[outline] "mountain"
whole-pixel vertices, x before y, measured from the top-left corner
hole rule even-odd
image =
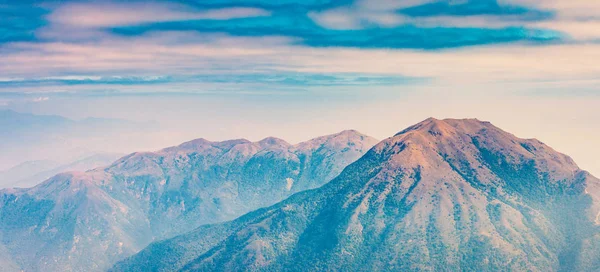
[[[54,115],[39,115],[27,113],[23,113],[10,110],[0,110],[0,127],[4,128],[0,133],[0,138],[7,135],[14,136],[28,136],[24,134],[35,132],[40,133],[53,133],[72,129],[81,133],[89,133],[89,131],[99,127],[107,127],[115,129],[127,128],[131,129],[140,128],[148,124],[135,122],[127,120],[110,118],[95,118],[91,117],[80,120],[74,120],[60,116]]]
[[[343,168],[367,152],[378,141],[354,131],[344,131],[337,134],[321,137],[294,146],[278,138],[269,138],[256,142],[241,139],[219,142],[198,139],[155,152],[134,153],[117,160],[110,166],[85,172],[70,172],[57,175],[35,187],[28,189],[9,189],[0,191],[0,243],[19,267],[27,271],[100,271],[108,268],[117,261],[142,249],[154,240],[163,239],[190,231],[201,225],[233,219],[249,211],[276,203],[297,191],[321,186],[339,174]]]
[[[35,161],[58,161],[57,167],[68,162],[98,153],[122,152],[129,146],[139,146],[138,142],[143,143],[149,141],[148,137],[142,137],[157,129],[157,124],[152,122],[146,123],[119,119],[105,118],[88,118],[80,120],[74,120],[54,115],[39,115],[17,112],[10,110],[0,110],[0,160],[0,169],[5,169],[15,167],[20,164]],[[131,137],[133,134],[139,138]]]
[[[568,156],[559,153],[535,139],[520,139],[488,123],[472,119],[462,120],[444,120],[428,119],[379,143],[329,183],[317,189],[301,192],[275,205],[257,210],[230,222],[203,226],[191,232],[152,244],[141,252],[115,265],[112,271],[596,271],[600,270],[600,181],[578,167]]]
[[[77,160],[73,162],[60,165],[60,163],[51,161],[31,161],[23,163],[6,171],[0,173],[0,188],[19,187],[24,188],[34,186],[59,173],[71,171],[85,171],[99,167],[108,165],[124,155],[117,153],[97,153]]]
[[[29,161],[21,163],[9,169],[0,172],[0,188],[6,188],[11,187],[20,180],[24,179],[41,172],[49,171],[59,166],[61,163],[49,160],[36,160],[34,161]],[[44,180],[43,178],[40,182]]]
[[[8,135],[23,134],[20,132],[41,131],[45,132],[47,130],[57,128],[63,128],[75,123],[75,121],[60,116],[50,115],[37,115],[26,113],[21,113],[10,110],[0,110],[0,127],[5,128],[0,131],[0,138]]]

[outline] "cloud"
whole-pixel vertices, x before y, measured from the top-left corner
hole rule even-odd
[[[109,76],[126,74],[140,76],[150,76],[167,73],[177,74],[219,69],[231,69],[235,67],[239,71],[246,69],[257,69],[252,65],[269,65],[276,52],[282,52],[289,42],[285,39],[276,37],[266,38],[245,38],[225,36],[216,34],[210,35],[191,32],[162,32],[133,37],[108,36],[97,42],[80,43],[75,41],[36,43],[17,43],[5,46],[6,52],[0,65],[0,70],[3,77],[13,78],[28,77],[45,77],[71,75],[78,75]],[[263,64],[252,63],[251,59],[261,59]]]
[[[346,8],[341,8],[319,12],[312,12],[307,15],[319,25],[326,28],[331,29],[339,30],[358,29],[362,28],[361,16],[353,11]]]
[[[147,23],[184,20],[197,20],[201,19],[214,20],[225,20],[237,18],[260,16],[266,16],[270,14],[268,11],[256,8],[229,8],[202,10],[193,9],[187,6],[170,3],[146,3],[135,2],[131,3],[89,3],[67,4],[56,9],[47,17],[51,23],[65,25],[73,27],[94,28],[117,26],[132,25]]]
[[[559,0],[546,0],[542,1],[536,0],[497,0],[504,5],[519,5],[538,9],[542,9],[554,11],[557,17],[562,18],[581,19],[600,18],[600,4],[595,0],[575,0],[571,1]]]
[[[546,0],[542,1],[532,0],[500,0],[500,2],[506,5],[520,5],[530,7],[536,9],[551,10],[554,14],[552,20],[546,20],[529,24],[530,27],[539,27],[553,29],[563,32],[570,36],[569,42],[596,42],[600,41],[600,2],[593,0],[576,0],[572,1],[556,0]]]
[[[295,72],[273,72],[269,73],[231,74],[209,75],[192,76],[191,80],[196,80],[201,82],[220,83],[260,83],[270,85],[282,85],[303,87],[306,86],[380,86],[387,85],[394,86],[420,82],[426,79],[408,77],[397,75],[373,74],[341,73],[317,73]]]
[[[581,0],[575,1],[550,0],[546,1],[522,0],[490,0],[438,1],[419,0],[405,1],[381,0],[359,0],[350,6],[309,13],[310,17],[317,23],[325,28],[338,29],[363,29],[373,25],[386,28],[408,24],[423,28],[442,27],[475,28],[498,28],[517,27],[542,30],[553,30],[561,33],[562,42],[598,42],[600,38],[600,4],[596,1]]]
[[[224,0],[184,2],[113,2],[109,3],[67,2],[54,6],[51,13],[43,17],[49,24],[28,26],[26,31],[11,31],[12,35],[22,35],[24,39],[34,39],[31,33],[34,28],[37,37],[44,41],[75,41],[80,43],[101,40],[110,35],[106,28],[117,34],[133,36],[140,36],[149,32],[182,31],[196,31],[200,33],[227,33],[228,35],[250,37],[283,36],[296,40],[301,45],[315,47],[341,47],[411,49],[437,49],[524,41],[538,43],[554,42],[564,38],[560,32],[526,26],[523,21],[535,21],[549,18],[554,13],[536,8],[498,3],[494,0],[449,2],[444,1],[430,2],[421,0],[403,1],[376,0],[376,5],[368,5],[364,0],[326,1],[306,0],[302,1]],[[449,17],[483,16],[510,17],[511,25],[495,25],[445,24]],[[10,41],[17,41],[17,37],[11,37]]]
[[[493,18],[497,21],[509,21],[514,25],[522,26],[529,21],[549,20],[554,16],[554,12],[521,5],[501,3],[494,0],[437,1],[416,0],[408,1],[373,0],[359,0],[349,6],[310,13],[311,17],[324,27],[338,29],[359,28],[371,25],[376,25],[384,27],[398,26],[404,24],[415,24],[421,26],[426,26],[422,21],[435,21],[440,22],[445,19],[455,19],[460,20],[461,24],[441,24],[437,26],[484,27],[489,27],[493,26],[480,24],[470,25],[472,18],[485,16]]]
[[[352,4],[353,0],[280,0],[276,1],[270,0],[195,0],[191,1],[183,0],[181,2],[192,6],[206,8],[216,8],[239,7],[249,7],[280,11],[278,10],[305,12],[308,10],[320,10]]]
[[[24,4],[18,4],[4,5],[0,4],[0,29],[0,44],[7,42],[20,41],[31,41],[35,39],[35,30],[40,27],[44,26],[46,22],[43,18],[47,13],[48,11],[41,8]]]
[[[234,71],[224,74],[214,73],[208,74],[167,76],[107,76],[103,77],[93,76],[69,76],[34,78],[0,78],[0,88],[5,88],[47,86],[69,86],[92,85],[96,86],[111,85],[121,85],[126,86],[174,83],[172,84],[191,83],[220,85],[245,84],[251,90],[258,88],[281,87],[305,87],[328,86],[391,86],[422,82],[424,78],[405,77],[398,75],[376,74],[346,73],[319,73],[274,71],[268,72],[238,73]],[[34,101],[38,102],[45,101],[35,97]]]
[[[133,80],[128,85],[158,85],[165,93],[174,88],[176,83],[187,83],[178,89],[187,88],[195,90],[218,89],[218,85],[235,84],[237,89],[256,89],[248,76],[238,83],[232,83],[237,79],[233,75],[259,74],[279,76],[295,73],[304,73],[321,75],[340,74],[386,75],[396,77],[432,79],[421,84],[461,84],[539,81],[549,79],[568,81],[600,78],[600,69],[595,60],[600,58],[600,46],[592,44],[558,44],[550,46],[528,46],[517,43],[509,46],[491,45],[483,47],[449,49],[440,51],[432,50],[399,50],[332,47],[306,47],[282,37],[239,37],[216,34],[209,35],[195,32],[163,32],[145,34],[141,36],[110,36],[97,43],[27,43],[13,44],[9,54],[4,55],[0,67],[3,77],[11,79],[71,79],[62,83],[49,80],[41,82],[16,82],[4,85],[3,89],[24,90],[43,89],[41,85],[50,85],[46,90],[63,90],[65,83],[71,82],[69,90],[95,85],[113,85],[112,89],[123,89],[127,82],[118,82],[127,79]],[[143,78],[151,78],[157,76],[164,77],[165,82],[133,82]],[[190,80],[196,75],[215,75],[214,81]],[[269,84],[265,77],[257,77],[254,81],[262,87]],[[214,82],[228,74],[232,75],[231,83]],[[113,84],[87,80],[103,78],[115,82]],[[78,76],[85,80],[74,82],[73,78],[65,78],[66,75]],[[323,85],[323,80],[314,82]],[[111,78],[118,75],[122,78]]]
[[[32,78],[0,78],[0,86],[18,86],[55,85],[73,85],[96,84],[115,84],[119,85],[142,84],[150,84],[170,82],[169,77],[165,76],[90,76],[50,76],[52,77]]]
[[[30,101],[35,103],[44,102],[50,100],[50,98],[48,97],[38,97],[34,98]]]
[[[397,13],[392,9],[373,9],[373,7],[364,8],[354,5],[353,6],[333,9],[309,13],[309,17],[317,23],[318,25],[328,29],[341,30],[362,29],[375,26],[387,28],[399,26],[403,24],[413,23],[402,15]]]
[[[315,47],[347,47],[370,48],[387,48],[400,49],[404,48],[435,49],[521,41],[538,42],[553,42],[561,39],[561,34],[555,31],[538,29],[530,29],[522,27],[492,28],[420,27],[408,24],[389,28],[372,27],[352,30],[323,28],[314,22],[309,16],[282,14],[274,14],[271,16],[242,18],[223,21],[207,20],[189,20],[147,24],[136,26],[112,28],[114,33],[124,35],[135,36],[154,31],[196,31],[202,33],[226,33],[230,35],[254,37],[267,36],[285,36],[298,39],[300,44]]]
[[[550,21],[540,22],[533,25],[537,27],[549,29],[554,29],[562,32],[567,34],[571,41],[576,42],[593,42],[600,43],[600,19],[598,20],[570,20]]]
[[[273,85],[291,87],[392,85],[402,85],[408,80],[426,78],[428,82],[466,82],[537,81],[552,78],[568,82],[598,77],[599,73],[590,56],[596,55],[597,25],[593,19],[581,20],[584,13],[568,12],[579,8],[574,6],[559,11],[554,9],[558,2],[549,0],[549,4],[525,0],[516,2],[487,0],[483,1],[373,0],[337,1],[312,1],[215,0],[211,1],[153,2],[149,3],[122,1],[106,3],[60,1],[36,11],[22,10],[19,18],[41,19],[42,24],[25,27],[29,34],[35,26],[35,39],[0,43],[0,74],[9,80],[0,84],[3,90],[32,90],[36,88],[48,91],[82,89],[89,90],[96,86],[109,89],[131,89],[135,86],[159,85],[166,90],[186,88],[197,90],[225,85],[229,88],[254,89],[258,86]],[[378,76],[366,80],[363,85],[356,79],[361,75]]]
[[[468,0],[464,1],[437,1],[400,9],[399,13],[414,17],[447,16],[463,16],[486,15],[506,16],[517,17],[524,20],[543,20],[552,18],[555,14],[550,11],[540,10],[517,5],[509,5],[500,3],[495,0]]]

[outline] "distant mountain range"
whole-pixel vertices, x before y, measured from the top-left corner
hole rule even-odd
[[[102,131],[106,129],[123,130],[135,130],[144,129],[153,123],[140,123],[122,119],[102,118],[87,118],[80,120],[73,120],[61,116],[51,115],[38,115],[27,113],[22,113],[9,110],[0,110],[0,125],[3,129],[0,132],[0,138],[4,140],[17,141],[44,141],[49,136],[61,135],[62,136],[92,136],[98,131]],[[39,137],[39,135],[46,135],[46,137]]]
[[[12,168],[2,172],[0,172],[0,189],[5,188],[25,188],[34,186],[59,173],[71,171],[85,171],[99,167],[108,165],[124,155],[117,153],[99,153],[76,160],[73,162],[62,164],[52,161],[30,161],[22,163]]]
[[[186,234],[152,244],[141,252],[117,264],[112,271],[600,271],[600,181],[578,167],[570,158],[533,139],[520,139],[488,123],[472,119],[462,120],[444,120],[428,119],[379,143],[330,182],[319,188],[298,193],[275,205],[254,211],[230,222],[203,226]]]
[[[143,142],[148,139],[138,138],[129,139],[127,135],[137,135],[155,131],[159,125],[153,122],[146,123],[119,119],[103,118],[87,118],[79,120],[74,120],[59,116],[51,115],[38,115],[17,112],[10,110],[0,110],[0,169],[6,171],[21,164],[30,163],[30,167],[39,166],[52,161],[55,165],[46,165],[48,170],[100,153],[121,153],[124,146],[136,146],[136,142]],[[42,172],[42,167],[34,172]]]
[[[27,161],[19,164],[11,168],[4,171],[0,171],[0,188],[18,187],[16,184],[20,181],[36,175],[37,174],[42,172],[49,171],[60,166],[61,163],[50,160],[35,160],[33,161]],[[46,179],[42,179],[37,182],[43,182]],[[60,171],[54,174],[62,172]]]
[[[337,134],[317,138],[295,145],[276,138],[269,138],[256,142],[241,139],[219,142],[198,139],[156,152],[134,153],[117,160],[109,166],[84,172],[69,172],[57,175],[31,189],[8,189],[0,191],[0,263],[3,269],[11,271],[10,267],[30,271],[101,271],[109,268],[116,262],[139,251],[153,241],[168,238],[194,230],[199,226],[233,219],[247,212],[276,203],[297,192],[319,187],[335,177],[348,165],[366,153],[378,141],[355,131],[344,131]]]

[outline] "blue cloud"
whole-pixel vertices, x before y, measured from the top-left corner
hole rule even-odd
[[[229,74],[213,75],[203,75],[190,78],[190,80],[202,82],[215,83],[233,83],[237,84],[241,83],[277,85],[284,86],[297,86],[295,87],[309,86],[385,86],[409,84],[423,81],[427,79],[402,76],[398,75],[365,74],[347,73],[326,73],[328,74],[316,73],[286,72],[270,72],[268,73],[259,73],[241,74],[233,75]]]
[[[422,28],[409,25],[400,27],[387,29],[369,29],[358,31],[339,31],[317,38],[306,39],[305,43],[312,46],[322,46],[326,47],[333,46],[355,47],[362,48],[400,48],[423,49],[436,49],[511,42],[521,41],[536,42],[546,42],[560,39],[560,34],[556,32],[543,30],[531,30],[519,27],[513,27],[497,29],[473,28],[449,28],[445,27],[429,28]]]
[[[75,76],[65,76],[63,77],[33,78],[29,79],[24,78],[10,79],[6,79],[0,80],[0,86],[8,87],[13,86],[38,86],[42,85],[46,86],[59,85],[93,85],[97,84],[118,85],[131,85],[154,84],[172,82],[172,78],[167,76],[119,76],[97,77]]]
[[[522,41],[527,42],[553,42],[563,39],[561,33],[555,31],[539,29],[530,29],[523,27],[497,28],[439,27],[421,27],[409,24],[393,27],[380,27],[372,25],[364,29],[354,30],[329,29],[316,24],[307,14],[311,11],[327,10],[335,7],[352,5],[355,0],[282,0],[278,1],[264,0],[209,0],[179,1],[175,1],[200,8],[253,7],[264,9],[273,12],[271,16],[240,18],[225,20],[194,20],[151,23],[133,26],[125,26],[108,29],[114,33],[133,36],[153,31],[185,30],[206,33],[225,33],[235,36],[283,36],[296,38],[301,45],[317,47],[340,47],[400,49],[404,48],[419,49],[435,49]],[[450,1],[440,1],[399,10],[402,14],[414,17],[446,15],[455,16],[482,15],[487,14],[516,16],[523,19],[538,20],[552,16],[551,12],[534,10],[523,7],[501,5],[495,0],[472,0],[451,5]],[[44,18],[48,11],[31,4],[0,6],[0,43],[16,41],[36,41],[35,31],[47,23]]]
[[[372,86],[384,86],[399,85],[420,82],[426,79],[393,75],[369,74],[343,73],[312,73],[272,71],[268,72],[239,74],[208,74],[188,76],[123,76],[101,77],[84,77],[78,76],[30,79],[5,79],[0,82],[0,87],[25,86],[98,85],[141,85],[171,83],[191,83],[254,84],[263,84],[281,86],[292,86],[296,87],[311,86],[359,86],[363,85]]]
[[[341,6],[346,6],[352,4],[355,0],[181,0],[180,2],[189,5],[202,8],[218,8],[241,7],[249,7],[258,8],[275,11],[306,11],[310,10],[312,11],[323,10]]]
[[[405,15],[416,17],[439,16],[460,16],[487,15],[511,16],[527,20],[541,20],[553,18],[554,13],[550,11],[545,11],[518,6],[500,4],[497,0],[470,0],[468,1],[455,4],[450,1],[439,1],[411,7],[399,10],[398,12]]]
[[[327,29],[316,24],[313,20],[302,14],[276,13],[271,16],[253,17],[228,20],[191,20],[148,24],[136,26],[112,28],[112,32],[124,35],[138,35],[151,31],[176,31],[189,30],[201,32],[226,33],[236,36],[285,36],[299,38],[300,44],[317,47],[346,47],[369,48],[388,48],[435,49],[520,41],[539,42],[553,42],[561,39],[562,35],[557,31],[529,29],[522,27],[494,28],[473,28],[439,27],[430,28],[407,25],[389,28],[373,27],[355,30],[343,30]]]
[[[6,42],[23,41],[28,41],[35,40],[34,31],[46,24],[45,20],[42,18],[49,12],[41,8],[33,7],[29,5],[21,4],[13,5],[0,5],[0,43]]]

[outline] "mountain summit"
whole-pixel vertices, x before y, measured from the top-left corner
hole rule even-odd
[[[11,189],[0,191],[0,264],[5,259],[12,261],[8,267],[17,267],[26,271],[103,271],[121,259],[137,252],[153,241],[168,238],[194,229],[202,225],[230,220],[255,209],[277,203],[296,192],[321,186],[339,174],[343,168],[365,154],[378,141],[357,132],[344,132],[313,139],[297,145],[291,145],[280,139],[270,138],[255,142],[242,139],[217,142],[199,139],[155,152],[133,153],[118,160],[109,166],[85,172],[72,172],[60,174],[31,189]]]
[[[153,244],[138,254],[116,265],[114,271],[237,271],[241,270],[278,271],[587,271],[600,270],[600,181],[579,168],[568,156],[558,153],[538,140],[518,138],[486,122],[473,119],[458,120],[454,119],[438,120],[432,118],[410,127],[376,145],[360,159],[346,168],[337,178],[320,188],[296,194],[273,206],[255,211],[230,222],[201,227],[187,234]]]

